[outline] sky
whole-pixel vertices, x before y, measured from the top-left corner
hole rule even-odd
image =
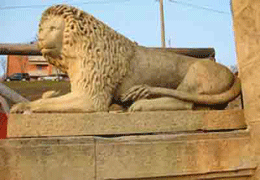
[[[63,3],[75,6],[93,15],[100,20],[104,22],[115,30],[141,45],[151,47],[161,47],[159,3],[157,0],[0,0],[0,43],[28,43],[34,40],[37,34],[39,21],[42,13],[45,9],[54,4],[59,4]],[[236,58],[234,36],[232,25],[232,16],[230,10],[229,0],[164,0],[165,29],[166,47],[190,48],[188,47],[203,48],[211,47],[215,48],[217,61],[228,66],[236,64]]]

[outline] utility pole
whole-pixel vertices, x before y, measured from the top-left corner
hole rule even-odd
[[[164,17],[163,2],[163,0],[160,0],[160,14],[161,28],[161,43],[163,48],[167,47],[165,45],[165,32]]]

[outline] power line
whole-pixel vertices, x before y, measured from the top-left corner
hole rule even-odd
[[[200,6],[194,4],[182,2],[174,0],[169,0],[170,2],[183,5],[199,9],[201,9],[214,12],[222,14],[226,14],[230,15],[230,13],[229,12],[217,10],[206,7]]]
[[[195,8],[200,9],[206,10],[223,14],[227,14],[229,15],[231,14],[225,11],[216,10],[211,8],[200,6],[194,4],[182,2],[174,0],[169,0],[170,2],[187,6]],[[52,5],[30,5],[26,6],[10,6],[0,7],[0,10],[4,10],[21,9],[30,9],[43,8],[51,6]],[[117,1],[91,1],[73,4],[72,5],[90,4],[106,4],[119,3],[123,3],[128,2],[131,0],[127,0],[121,1],[123,0],[119,0]]]
[[[26,6],[10,6],[0,7],[0,10],[15,9],[32,8],[30,9],[40,8],[48,6],[49,5],[30,5]]]
[[[123,3],[131,1],[129,0],[123,0],[125,1],[121,0],[113,1],[109,0],[111,1],[92,1],[80,3],[81,4],[108,4],[119,3]]]
[[[0,7],[0,10],[6,10],[19,9],[23,9],[25,8],[30,9],[43,8],[51,6],[52,5],[29,5],[25,6],[10,6]],[[119,1],[91,1],[79,3],[74,3],[71,5],[76,5],[91,4],[105,4],[120,3],[124,3],[129,1],[131,0],[126,0],[122,1],[118,0]]]

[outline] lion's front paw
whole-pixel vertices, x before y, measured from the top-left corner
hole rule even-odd
[[[26,113],[31,112],[31,108],[30,103],[26,103],[22,102],[24,103],[19,103],[14,105],[11,109],[10,112],[13,113]]]
[[[133,103],[128,109],[129,112],[144,111],[146,111],[150,109],[150,105],[149,104],[150,100],[144,99],[140,99],[142,100],[139,100]]]
[[[143,109],[142,105],[138,103],[136,103],[132,104],[128,109],[128,112],[131,112],[142,111]]]

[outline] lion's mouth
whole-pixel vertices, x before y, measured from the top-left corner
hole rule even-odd
[[[48,53],[55,51],[56,48],[43,48],[42,47],[41,52],[45,54]]]

